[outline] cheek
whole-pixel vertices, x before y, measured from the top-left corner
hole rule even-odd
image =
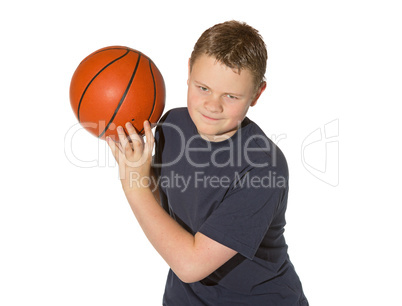
[[[247,108],[243,106],[237,106],[235,107],[227,108],[228,114],[234,121],[242,121],[247,113]]]
[[[192,95],[190,89],[188,89],[187,94],[187,105],[190,106],[192,102]]]
[[[187,103],[189,107],[197,107],[200,102],[199,99],[200,101],[199,97],[190,90],[188,92],[187,99]]]

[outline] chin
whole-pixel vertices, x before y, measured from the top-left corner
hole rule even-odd
[[[211,136],[218,136],[220,134],[218,130],[211,128],[209,128],[201,126],[198,125],[197,128],[198,133],[202,135]]]

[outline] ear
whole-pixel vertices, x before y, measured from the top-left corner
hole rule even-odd
[[[265,81],[263,82],[262,82],[251,104],[249,105],[252,106],[256,105],[257,102],[262,93],[265,91],[267,85]]]

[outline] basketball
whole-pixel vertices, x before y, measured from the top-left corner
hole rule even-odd
[[[144,134],[143,122],[147,120],[152,124],[157,123],[163,113],[165,102],[165,85],[162,75],[152,60],[144,54],[134,49],[121,46],[112,46],[97,50],[82,60],[76,69],[72,77],[70,87],[70,100],[71,106],[79,122],[85,129],[98,138],[105,139],[108,135],[113,139],[118,140],[116,128],[120,125],[124,127],[126,122],[131,122],[139,134]]]

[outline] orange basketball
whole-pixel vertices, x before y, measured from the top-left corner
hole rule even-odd
[[[165,102],[165,85],[162,75],[151,59],[141,52],[127,47],[117,46],[112,46],[97,50],[85,58],[79,65],[73,74],[70,86],[70,100],[72,108],[78,120],[84,128],[97,137],[104,139],[107,135],[115,139],[117,134],[116,130],[117,126],[124,126],[126,122],[131,122],[139,133],[143,134],[143,123],[146,119],[152,124],[157,122],[163,113]]]

